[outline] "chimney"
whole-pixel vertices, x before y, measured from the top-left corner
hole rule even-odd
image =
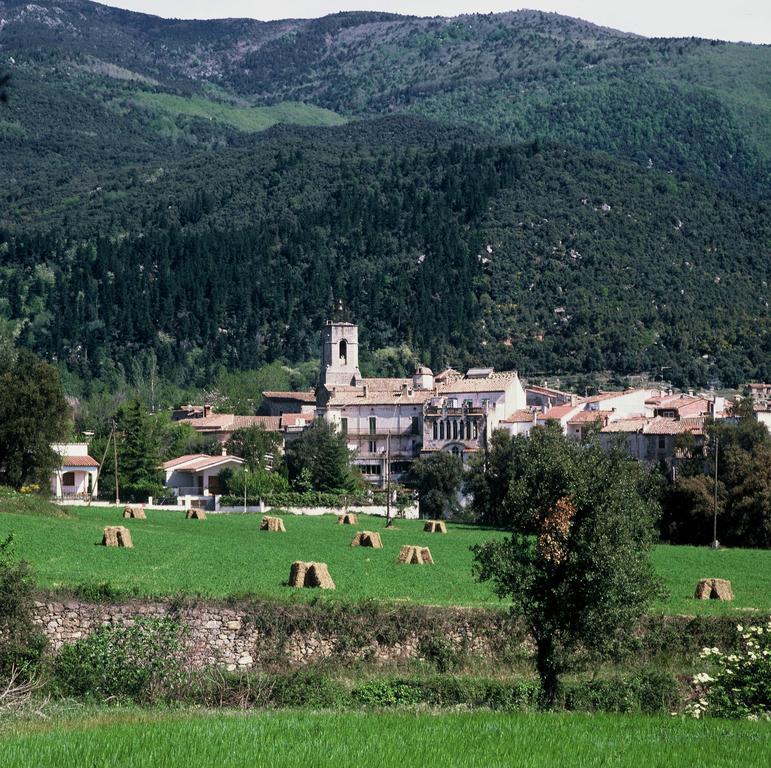
[[[369,388],[367,384],[363,384],[363,395],[365,398],[368,397],[369,392]]]

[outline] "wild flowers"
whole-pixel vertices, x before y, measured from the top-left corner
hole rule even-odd
[[[716,647],[702,649],[700,657],[710,663],[712,673],[702,672],[693,676],[694,696],[686,708],[686,712],[695,718],[699,718],[706,714],[717,716],[755,720],[771,720],[771,620],[764,625],[737,626],[741,649],[733,653],[725,654]]]

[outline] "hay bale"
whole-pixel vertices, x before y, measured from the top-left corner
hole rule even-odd
[[[123,513],[123,519],[146,519],[145,509],[143,505],[125,505]]]
[[[260,530],[276,532],[284,532],[286,531],[283,520],[280,518],[268,516],[263,516],[260,523]]]
[[[316,562],[310,562],[294,561],[290,567],[289,585],[293,587],[302,587],[326,589],[335,589],[336,587],[329,573],[328,567],[326,563]]]
[[[427,521],[424,525],[424,532],[437,533],[447,534],[446,526],[444,521]]]
[[[204,510],[196,507],[189,507],[186,513],[186,519],[206,520],[206,514]]]
[[[352,513],[346,513],[342,515],[339,515],[337,520],[338,524],[347,525],[353,525],[357,524],[357,515]]]
[[[383,547],[380,534],[376,532],[366,531],[361,531],[356,534],[350,546],[358,546],[376,548],[381,548]]]
[[[714,578],[709,579],[701,579],[697,585],[694,596],[695,599],[704,600],[712,599],[730,601],[734,599],[731,583],[729,580]]]
[[[103,546],[114,547],[133,548],[133,544],[130,531],[123,526],[108,526],[104,528],[102,543]]]
[[[397,559],[397,564],[434,564],[429,548],[412,545],[405,545],[401,547],[400,553]]]

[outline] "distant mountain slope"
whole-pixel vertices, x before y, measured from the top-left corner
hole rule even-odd
[[[141,175],[118,196],[108,189],[70,201],[53,219],[69,236],[0,233],[4,280],[0,278],[0,310],[18,329],[20,341],[86,377],[107,376],[154,351],[163,374],[180,382],[204,384],[220,366],[246,369],[277,358],[310,360],[316,353],[318,328],[336,297],[342,297],[361,325],[369,349],[409,344],[418,358],[433,366],[483,363],[535,372],[650,371],[685,385],[703,385],[715,378],[731,385],[771,375],[770,217],[768,203],[746,199],[654,170],[647,171],[603,155],[555,146],[485,147],[426,147],[398,140],[412,129],[389,120],[335,129],[275,129],[252,146],[199,154]]]
[[[298,101],[321,106],[350,117],[409,111],[444,122],[470,124],[498,139],[524,141],[536,136],[609,152],[643,165],[699,175],[724,186],[765,195],[771,191],[771,47],[722,43],[693,39],[645,39],[562,16],[531,11],[459,17],[454,19],[402,17],[383,13],[345,13],[317,19],[264,22],[249,20],[171,21],[76,0],[32,4],[0,0],[0,49],[5,58],[14,57],[16,70],[67,62],[68,76],[78,67],[106,77],[111,75],[184,93],[199,93],[207,81],[259,104]]]

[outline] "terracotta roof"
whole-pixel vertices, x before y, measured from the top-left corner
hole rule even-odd
[[[62,457],[62,468],[67,467],[98,467],[100,463],[90,456],[86,455],[71,455]]]
[[[525,389],[539,394],[550,395],[565,397],[576,397],[575,393],[565,392],[552,388],[535,385],[530,385]]]
[[[277,400],[284,400],[297,401],[305,403],[316,403],[316,396],[314,392],[310,391],[297,392],[291,391],[266,391],[262,393],[264,397]]]
[[[642,417],[612,421],[602,429],[602,433],[632,433],[637,432],[654,435],[674,435],[687,433],[698,434],[703,434],[705,417],[693,417],[678,419],[659,417],[648,418]]]
[[[337,387],[334,393],[330,393],[330,398],[328,402],[328,407],[336,407],[350,405],[401,405],[406,407],[415,405],[419,406],[436,396],[434,390],[413,390],[411,394],[403,394],[401,389],[389,391],[377,390],[369,392],[365,398],[362,388],[346,388],[341,391],[341,387]]]
[[[527,409],[522,409],[515,411],[507,417],[501,420],[504,423],[532,423],[535,412]]]
[[[208,432],[233,431],[253,426],[260,426],[269,431],[280,431],[280,416],[245,416],[230,414],[212,414],[205,417],[181,419],[178,423],[190,424],[198,432]]]
[[[285,413],[280,418],[282,427],[300,426],[314,421],[315,417],[313,413]]]
[[[241,464],[245,463],[243,459],[239,457],[231,455],[224,455],[214,456],[203,454],[193,454],[182,456],[163,463],[161,467],[165,470],[173,469],[187,471],[196,471],[216,466],[222,463],[235,462]]]
[[[613,413],[609,411],[591,410],[585,410],[579,412],[570,418],[567,423],[571,425],[591,423],[599,421],[605,420]]]
[[[437,388],[439,394],[461,394],[465,392],[471,393],[490,392],[503,392],[514,382],[518,379],[518,374],[514,371],[492,373],[488,376],[484,377],[465,378],[456,379],[444,384],[439,384]]]

